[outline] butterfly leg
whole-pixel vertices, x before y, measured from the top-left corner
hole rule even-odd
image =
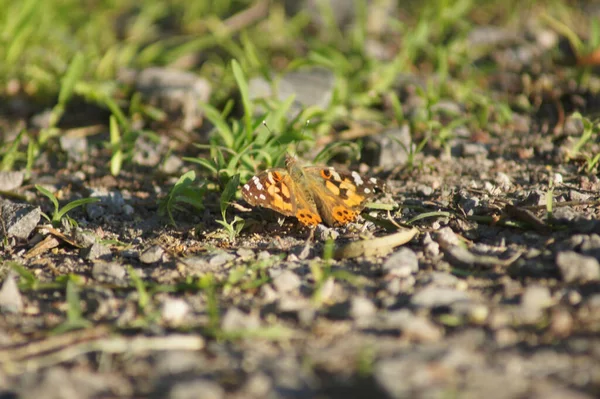
[[[299,255],[299,259],[303,260],[307,258],[310,253],[311,245],[314,240],[315,231],[315,227],[311,227],[310,229],[309,227],[309,234],[307,238],[303,249]]]

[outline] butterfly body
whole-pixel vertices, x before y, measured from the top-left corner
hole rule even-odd
[[[324,223],[330,226],[342,226],[355,220],[368,200],[385,189],[385,184],[376,178],[362,178],[358,173],[339,172],[331,167],[302,167],[297,164],[296,159],[288,155],[286,159],[286,168],[275,168],[266,170],[251,178],[242,188],[242,196],[250,205],[269,208],[286,216],[294,216],[304,225],[313,227],[320,223]]]

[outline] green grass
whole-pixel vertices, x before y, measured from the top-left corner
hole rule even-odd
[[[183,203],[202,210],[204,197],[212,190],[222,193],[227,188],[227,203],[236,198],[229,192],[237,175],[241,184],[259,170],[281,164],[285,152],[303,155],[323,136],[340,131],[340,126],[368,121],[381,129],[408,124],[414,144],[409,150],[409,168],[415,167],[418,154],[431,149],[448,151],[456,129],[465,126],[471,131],[488,130],[489,125],[510,126],[513,109],[528,101],[488,91],[485,78],[498,67],[492,63],[480,64],[494,49],[471,47],[467,37],[479,23],[511,26],[534,10],[540,23],[566,36],[579,54],[590,54],[600,43],[600,24],[589,19],[587,32],[574,22],[585,17],[562,1],[513,3],[502,6],[489,1],[463,0],[432,0],[422,3],[406,2],[398,18],[383,19],[374,33],[366,0],[355,1],[355,23],[342,29],[335,21],[336,12],[325,3],[318,2],[322,23],[315,25],[307,11],[288,16],[280,2],[271,2],[264,15],[239,26],[229,18],[256,4],[251,0],[221,1],[209,0],[160,2],[155,0],[83,3],[75,0],[23,1],[0,0],[0,60],[0,95],[11,99],[10,86],[40,109],[50,109],[49,124],[41,129],[22,129],[16,136],[0,135],[0,169],[5,170],[25,169],[27,179],[43,155],[51,154],[63,161],[66,157],[57,152],[57,139],[66,132],[72,108],[85,103],[106,111],[103,158],[107,173],[117,176],[134,169],[135,140],[142,134],[154,140],[169,133],[165,112],[146,102],[134,86],[117,78],[124,68],[138,70],[151,66],[182,67],[206,78],[214,86],[208,103],[198,104],[204,113],[206,126],[213,126],[206,143],[197,143],[196,154],[185,157],[187,170],[161,203],[161,210],[174,225],[177,211],[185,210]],[[309,106],[292,119],[287,118],[295,99],[251,99],[249,78],[263,76],[276,86],[283,74],[306,67],[324,67],[331,71],[335,77],[331,103],[323,109]],[[424,86],[416,88],[423,104],[416,113],[406,114],[396,85],[399,74],[423,78]],[[349,143],[337,142],[325,146],[314,160],[323,163],[342,150],[357,158],[361,141]],[[242,222],[227,218],[221,203],[221,222],[230,238],[235,239]],[[460,115],[446,115],[436,107],[442,100],[457,103],[466,111]],[[585,154],[587,174],[596,171],[600,155],[583,151],[583,144],[573,150]],[[373,38],[392,50],[387,58],[379,59],[369,49]],[[590,78],[588,69],[565,69],[565,76],[583,81]],[[265,119],[270,129],[261,126]]]

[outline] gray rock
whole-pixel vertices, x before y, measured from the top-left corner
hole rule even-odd
[[[401,127],[386,130],[373,136],[367,136],[364,140],[361,155],[361,160],[367,164],[373,166],[381,166],[388,169],[403,165],[407,162],[409,152],[413,144],[411,138],[410,127],[406,124]]]
[[[177,381],[170,390],[168,396],[169,399],[218,399],[225,398],[225,390],[217,383],[207,379],[197,379],[190,381]]]
[[[221,328],[226,332],[235,332],[243,330],[251,330],[260,327],[260,321],[259,317],[255,314],[247,314],[243,312],[237,308],[232,307],[227,310],[221,321]]]
[[[0,289],[0,312],[20,313],[23,309],[23,300],[20,292],[18,288],[16,278],[16,274],[11,271],[6,277],[2,284],[2,286]]]
[[[467,215],[472,216],[475,210],[480,204],[479,198],[473,195],[467,190],[460,190],[458,194],[458,204],[463,210]]]
[[[349,316],[359,325],[365,326],[371,323],[377,312],[377,308],[373,302],[369,299],[365,297],[358,296],[351,298],[350,303]]]
[[[212,267],[219,267],[223,266],[227,263],[235,259],[235,255],[223,251],[218,253],[210,258],[209,263]]]
[[[83,230],[78,227],[74,229],[73,234],[73,238],[76,243],[83,247],[89,247],[92,245],[96,242],[96,238],[94,234],[92,232]]]
[[[181,158],[172,154],[167,157],[165,161],[161,163],[159,167],[162,172],[168,175],[176,174],[180,171],[184,164]]]
[[[106,246],[102,244],[95,242],[90,246],[86,248],[82,248],[80,251],[80,256],[87,260],[93,260],[97,259],[110,260],[112,257],[112,253],[110,249]]]
[[[285,270],[274,277],[272,282],[274,286],[278,292],[288,292],[293,291],[297,289],[301,286],[301,280],[298,275],[290,270]]]
[[[0,239],[5,238],[4,233],[6,230],[8,237],[14,237],[22,239],[27,239],[39,222],[41,215],[41,211],[39,207],[35,207],[25,204],[14,203],[12,201],[0,199],[0,216],[3,227],[0,231]]]
[[[520,313],[523,323],[536,323],[543,315],[544,310],[552,305],[552,298],[549,289],[546,287],[537,285],[533,285],[527,287],[521,298],[521,304]]]
[[[238,256],[243,259],[250,259],[254,257],[254,251],[248,248],[239,248],[236,252],[237,256]]]
[[[164,249],[158,245],[153,245],[142,252],[139,258],[140,262],[147,264],[151,264],[160,261],[164,253]]]
[[[154,167],[160,163],[163,155],[168,151],[168,139],[162,135],[158,142],[145,135],[139,135],[135,141],[132,161],[140,165]]]
[[[290,72],[281,77],[278,81],[276,87],[276,92],[274,93],[271,84],[261,77],[253,78],[249,80],[249,90],[251,99],[268,98],[274,96],[282,101],[293,95],[295,96],[293,104],[287,118],[292,119],[298,115],[304,108],[313,106],[322,109],[327,109],[332,99],[335,82],[335,76],[330,70],[320,67],[314,68],[306,69]],[[256,112],[263,112],[257,106]]]
[[[489,151],[487,147],[484,143],[460,142],[457,147],[452,149],[452,153],[464,157],[470,157],[487,156]]]
[[[0,171],[0,191],[10,191],[15,189],[21,186],[24,180],[24,173],[20,171]]]
[[[511,178],[506,174],[502,172],[498,172],[494,181],[497,186],[504,191],[508,190],[511,188],[512,184]]]
[[[394,253],[387,259],[383,265],[384,272],[400,277],[407,277],[414,273],[417,273],[419,269],[418,259],[416,253],[409,248],[404,247]]]
[[[61,135],[59,139],[61,148],[65,151],[69,159],[76,162],[80,162],[87,159],[88,142],[86,137],[81,137],[73,135]]]
[[[158,67],[152,67],[143,70],[136,75],[135,80],[136,88],[150,104],[157,106],[169,114],[169,120],[177,119],[181,120],[181,128],[185,131],[190,131],[202,126],[202,111],[198,106],[198,102],[208,102],[211,92],[211,85],[207,80],[190,72]]]
[[[597,259],[593,257],[582,255],[573,251],[559,252],[556,258],[556,263],[561,273],[563,280],[568,283],[577,282],[596,281],[600,280],[600,265]]]
[[[384,316],[384,327],[389,328],[395,328],[400,330],[405,338],[418,342],[437,342],[443,337],[443,333],[441,329],[428,319],[420,316],[415,316],[408,308],[396,311],[391,311]]]
[[[458,302],[467,302],[471,300],[467,292],[449,288],[430,286],[421,290],[412,296],[411,301],[412,306],[430,308],[445,306],[451,306]]]
[[[99,261],[94,263],[92,270],[92,274],[93,278],[101,282],[123,282],[126,276],[126,271],[125,267],[118,263],[114,262],[107,262]]]
[[[190,306],[184,299],[167,297],[162,304],[161,313],[163,319],[170,324],[175,325],[180,324],[184,319],[190,311]]]
[[[68,370],[59,366],[48,368],[36,375],[25,374],[19,386],[20,397],[27,398],[68,399],[82,399],[107,396],[114,396],[116,385],[120,388],[131,389],[131,387],[127,387],[127,382],[117,376],[113,376],[109,379],[105,375],[77,369],[73,370]]]
[[[461,280],[457,277],[449,273],[445,272],[434,271],[425,275],[423,279],[421,283],[440,287],[456,287]]]

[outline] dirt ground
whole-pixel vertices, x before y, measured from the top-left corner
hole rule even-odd
[[[335,397],[432,398],[594,398],[600,396],[600,185],[597,166],[588,171],[583,153],[570,157],[574,145],[585,130],[583,122],[570,114],[577,110],[589,119],[598,114],[598,98],[593,87],[598,77],[592,72],[587,86],[562,78],[559,69],[543,60],[548,31],[529,31],[523,38],[494,41],[483,27],[473,39],[491,40],[487,45],[498,46],[495,62],[501,66],[483,89],[512,100],[513,111],[507,123],[490,119],[487,130],[456,129],[442,146],[431,142],[409,162],[409,154],[397,142],[410,142],[407,127],[384,128],[367,135],[376,150],[349,168],[387,180],[389,192],[378,200],[387,210],[367,209],[359,221],[342,228],[317,228],[314,240],[306,247],[307,230],[290,217],[281,222],[273,212],[251,208],[238,198],[227,214],[245,219],[245,227],[233,241],[219,223],[219,191],[207,192],[203,212],[175,213],[176,227],[159,214],[158,200],[163,199],[184,169],[179,159],[196,151],[182,145],[168,155],[175,166],[157,165],[169,150],[168,145],[136,141],[142,160],[113,177],[107,172],[109,153],[87,141],[60,139],[66,158],[48,154],[36,162],[29,180],[3,190],[0,205],[2,220],[0,318],[0,398],[101,398],[124,397],[180,398],[319,398]],[[63,205],[75,199],[92,197],[100,200],[69,212],[77,227],[64,221],[52,227],[39,213],[52,214],[52,203],[34,189],[36,183],[56,192]],[[371,242],[358,256],[327,256],[348,243],[396,234],[400,226],[402,232],[414,227],[418,233],[404,245],[393,247]],[[396,89],[407,116],[424,107],[418,89],[426,78],[418,74],[398,76]],[[434,106],[437,120],[454,120],[470,112],[466,104],[444,99]],[[585,149],[592,156],[600,152],[597,129]],[[524,96],[535,107],[525,111],[516,105]],[[1,175],[5,187],[23,171]],[[524,85],[522,75],[526,69],[532,81]]]

